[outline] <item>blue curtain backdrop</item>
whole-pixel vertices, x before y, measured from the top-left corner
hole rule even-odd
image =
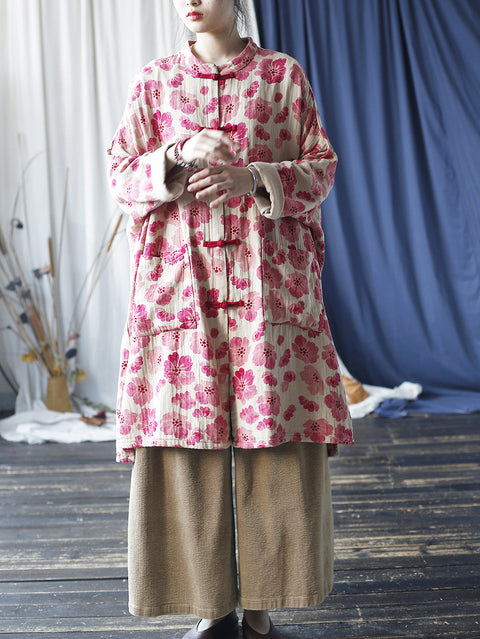
[[[263,46],[291,54],[302,63],[311,81],[325,128],[339,156],[336,184],[322,210],[327,241],[327,259],[324,274],[325,301],[338,351],[353,375],[370,384],[394,386],[407,379],[424,385],[424,396],[410,407],[413,411],[464,412],[480,410],[480,1],[471,0],[255,0]]]

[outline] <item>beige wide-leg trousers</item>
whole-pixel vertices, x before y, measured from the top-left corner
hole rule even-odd
[[[217,618],[225,615],[239,604],[246,609],[267,609],[289,607],[307,607],[319,604],[330,591],[333,584],[333,530],[330,485],[326,444],[288,443],[276,447],[250,450],[234,449],[234,492],[232,488],[232,450],[199,450],[175,448],[140,448],[136,450],[132,474],[129,519],[128,559],[129,575],[129,609],[132,614],[142,616],[182,613],[207,618]],[[236,532],[234,522],[234,504],[236,508]],[[238,557],[234,551],[237,539]]]

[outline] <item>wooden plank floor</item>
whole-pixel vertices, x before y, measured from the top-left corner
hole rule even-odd
[[[287,639],[393,637],[475,639],[480,638],[480,414],[461,416],[419,416],[398,420],[372,418],[356,421],[356,447],[343,447],[341,456],[331,461],[336,530],[336,581],[333,593],[317,609],[274,611],[271,616]],[[194,621],[192,617],[172,616],[155,619],[134,618],[127,613],[126,552],[127,500],[131,467],[113,463],[113,443],[31,446],[0,441],[0,633],[12,639],[60,639],[181,638]]]

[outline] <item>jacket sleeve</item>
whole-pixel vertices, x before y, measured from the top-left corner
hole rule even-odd
[[[141,222],[148,213],[163,203],[177,199],[183,193],[185,182],[185,173],[181,170],[167,175],[167,163],[166,152],[172,142],[165,134],[172,135],[172,117],[167,111],[163,113],[159,110],[153,110],[148,104],[148,92],[140,76],[130,85],[129,98],[123,116],[107,154],[109,181],[111,193],[121,209],[131,215],[134,223]]]
[[[265,188],[260,190],[254,197],[262,215],[274,219],[287,216],[294,217],[308,224],[312,223],[312,218],[319,214],[320,205],[327,196],[333,186],[337,160],[337,156],[322,126],[311,87],[304,75],[302,91],[303,96],[296,99],[289,109],[300,126],[299,143],[299,159],[279,162],[253,162],[260,174]]]

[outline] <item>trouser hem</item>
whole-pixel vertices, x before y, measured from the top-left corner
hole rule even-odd
[[[129,613],[134,616],[143,617],[156,617],[166,615],[172,615],[176,614],[183,615],[192,615],[201,618],[217,619],[225,616],[235,609],[237,604],[233,602],[231,604],[216,608],[207,608],[186,603],[170,603],[152,607],[137,607],[133,605],[129,605]]]
[[[280,597],[264,598],[249,598],[240,597],[239,602],[242,608],[249,610],[268,610],[286,608],[308,608],[320,605],[333,588],[333,584],[327,589],[306,595],[289,595]]]

